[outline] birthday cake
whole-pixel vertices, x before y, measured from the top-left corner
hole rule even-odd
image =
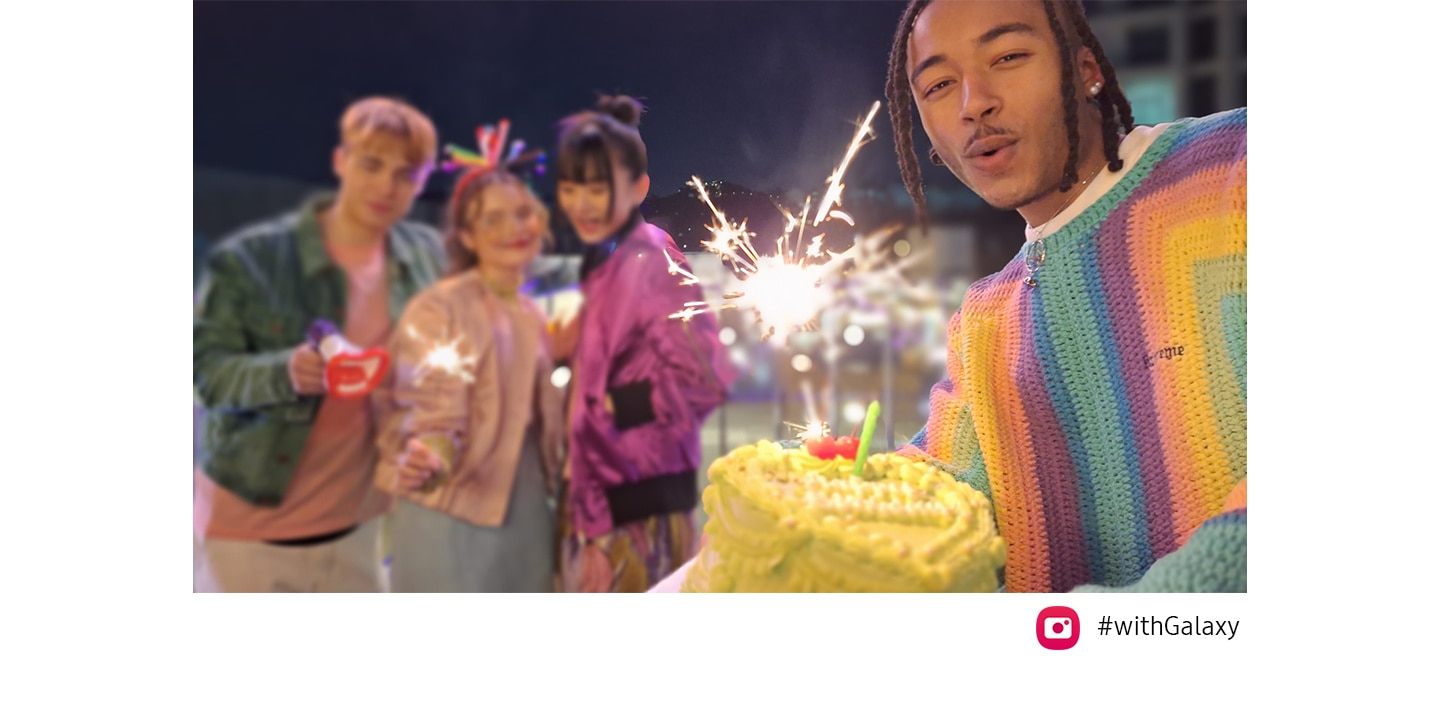
[[[893,454],[861,455],[858,477],[854,438],[819,438],[795,448],[766,440],[739,448],[712,463],[702,500],[708,519],[704,529],[708,540],[680,585],[682,592],[992,592],[998,589],[998,571],[1005,561],[1005,545],[996,532],[990,502],[983,494],[928,465]]]

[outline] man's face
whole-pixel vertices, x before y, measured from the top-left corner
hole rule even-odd
[[[1042,3],[1006,1],[934,2],[919,14],[909,41],[906,71],[925,132],[951,172],[989,204],[1000,209],[1019,209],[1057,188],[1069,149],[1060,92],[1061,60]]]
[[[363,140],[337,148],[334,159],[334,170],[339,180],[339,203],[346,214],[370,228],[387,230],[408,215],[415,199],[422,190],[430,172],[430,165],[413,163],[408,156],[408,145],[403,139],[384,133],[377,133]]]

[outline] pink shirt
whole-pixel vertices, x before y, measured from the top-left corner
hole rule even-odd
[[[373,474],[376,462],[375,419],[368,398],[345,400],[327,397],[321,402],[312,431],[281,505],[275,508],[254,507],[212,481],[198,465],[194,471],[195,494],[194,515],[195,532],[203,537],[238,540],[274,540],[307,537],[338,531],[382,515],[390,509],[390,497],[373,486]],[[385,345],[391,329],[383,243],[371,248],[334,247],[327,242],[326,250],[347,275],[346,315],[341,331],[354,344],[363,347]]]

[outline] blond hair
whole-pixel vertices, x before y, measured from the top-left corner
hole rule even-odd
[[[437,153],[437,133],[431,120],[422,112],[405,102],[387,97],[368,97],[351,104],[342,115],[339,125],[341,143],[348,147],[362,145],[377,134],[393,136],[407,144],[407,160],[418,165],[434,165]]]

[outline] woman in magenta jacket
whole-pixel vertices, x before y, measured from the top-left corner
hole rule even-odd
[[[670,260],[689,271],[689,265],[671,236],[643,219],[639,208],[649,189],[646,149],[637,129],[641,106],[624,96],[602,98],[598,111],[579,112],[562,121],[556,161],[558,203],[565,219],[587,246],[581,272],[582,309],[575,323],[558,331],[557,355],[564,358],[573,347],[569,413],[568,492],[562,519],[561,559],[565,590],[587,592],[643,592],[688,560],[695,553],[695,517],[701,468],[700,427],[709,414],[723,402],[736,372],[727,362],[714,316],[700,315],[688,320],[670,318],[688,302],[702,300],[701,290],[669,272]]]

